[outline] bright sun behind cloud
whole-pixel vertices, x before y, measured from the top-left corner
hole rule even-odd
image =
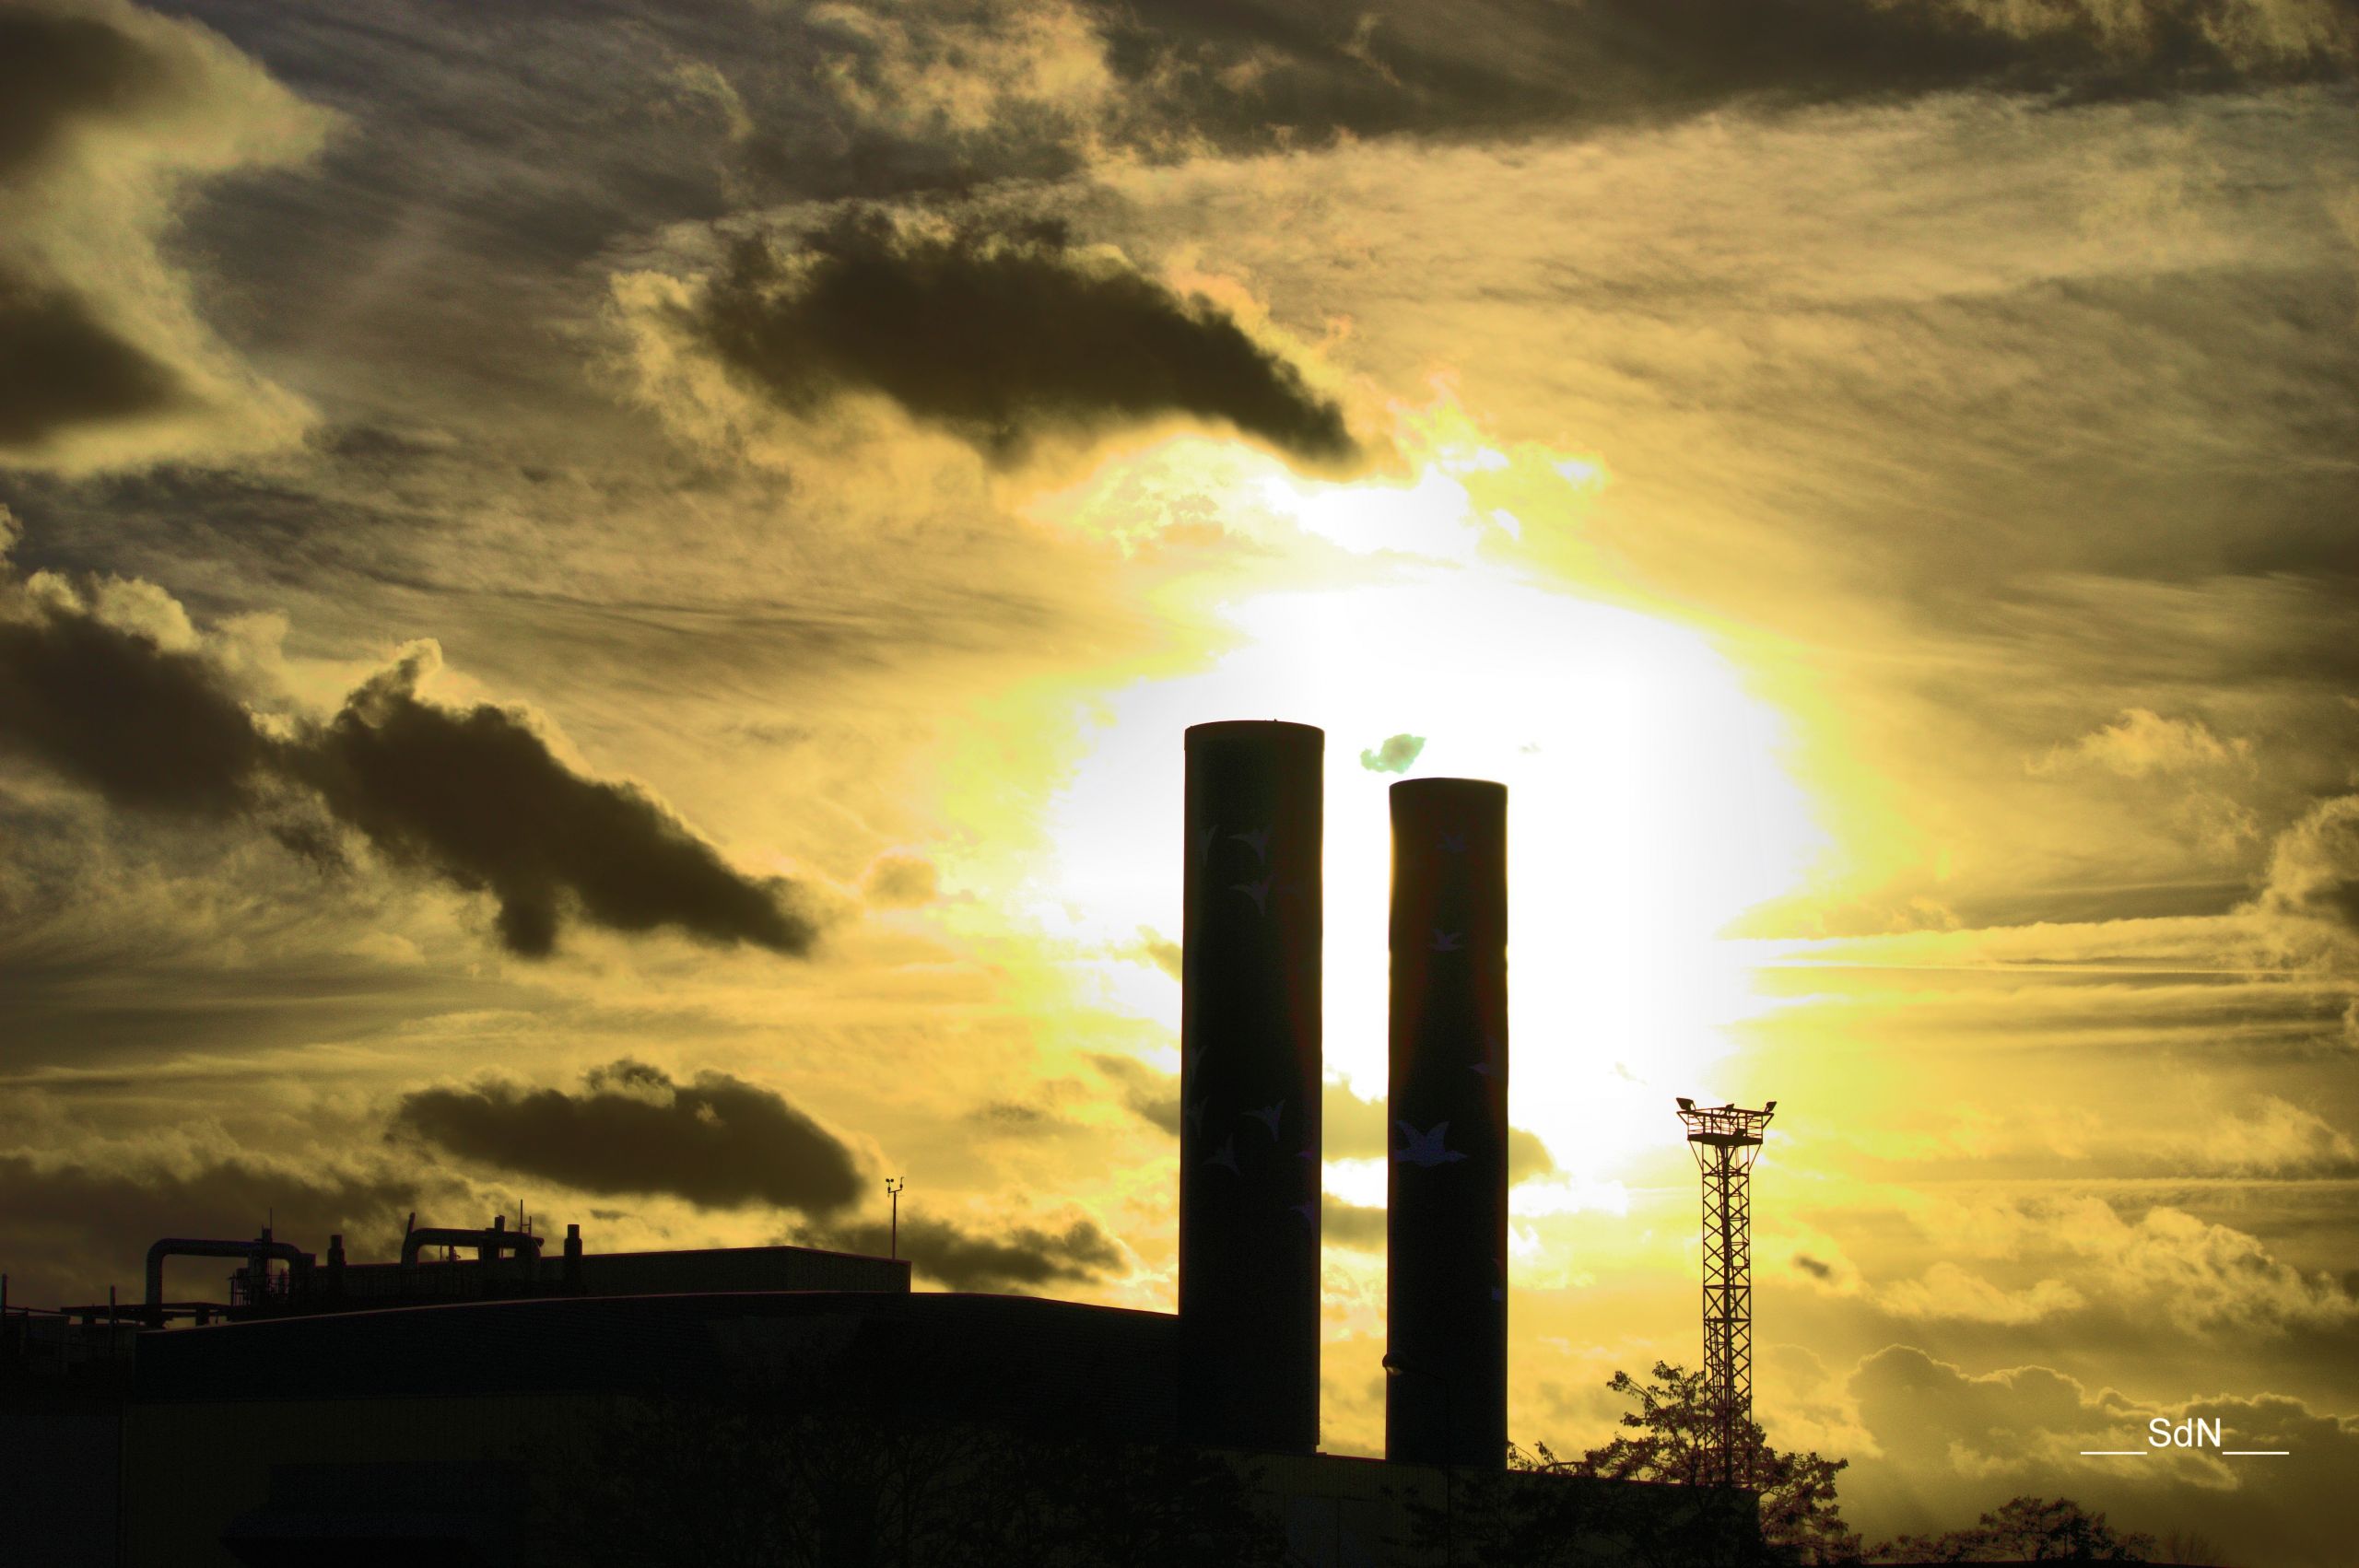
[[[1386,788],[1401,775],[1365,765],[1394,735],[1423,740],[1408,774],[1492,778],[1509,785],[1514,1121],[1539,1133],[1564,1174],[1560,1186],[1529,1194],[1540,1208],[1591,1205],[1642,1150],[1661,1152],[1672,1093],[1709,1093],[1732,1025],[1775,1005],[1753,989],[1748,946],[1720,933],[1749,908],[1795,891],[1826,846],[1803,792],[1784,768],[1785,726],[1703,632],[1547,582],[1518,559],[1524,527],[1570,527],[1584,492],[1605,482],[1594,459],[1430,439],[1409,476],[1343,484],[1307,480],[1238,447],[1185,438],[1110,464],[1040,509],[1057,526],[1090,529],[1136,545],[1170,515],[1213,520],[1256,548],[1251,574],[1195,590],[1229,640],[1204,668],[1095,694],[1085,708],[1085,752],[1053,799],[1045,826],[1051,860],[1034,868],[1028,903],[1045,930],[1084,951],[1135,950],[1142,928],[1177,939],[1184,729],[1213,720],[1280,718],[1327,731],[1326,1063],[1363,1097],[1382,1098],[1386,1078],[1386,916],[1390,849]],[[1142,965],[1098,966],[1095,1004],[1178,1029],[1178,989]],[[1330,1186],[1356,1201],[1382,1201],[1382,1165],[1330,1170]],[[1352,572],[1289,570],[1306,548],[1332,558],[1337,546],[1362,559]],[[1180,508],[1187,476],[1211,505]]]

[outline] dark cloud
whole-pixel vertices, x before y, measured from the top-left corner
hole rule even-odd
[[[63,289],[44,287],[0,265],[0,449],[33,447],[64,427],[170,412],[188,402],[181,374],[106,327],[83,299]],[[7,43],[0,37],[0,55]]]
[[[1534,1134],[1525,1129],[1510,1126],[1508,1138],[1508,1175],[1510,1185],[1555,1173],[1557,1169],[1542,1141]]]
[[[1405,773],[1420,754],[1426,742],[1425,738],[1404,733],[1390,736],[1378,748],[1361,751],[1360,763],[1365,769],[1380,773]]]
[[[1088,1059],[1121,1088],[1126,1107],[1176,1139],[1181,1131],[1181,1109],[1178,1078],[1157,1072],[1133,1059],[1098,1053]]]
[[[1183,953],[1180,943],[1162,936],[1151,928],[1143,926],[1139,930],[1140,944],[1125,955],[1144,958],[1174,980],[1181,979],[1183,972]]]
[[[1091,1219],[1076,1218],[1062,1232],[1022,1224],[993,1235],[969,1230],[945,1219],[904,1212],[899,1223],[898,1251],[921,1273],[956,1291],[1019,1291],[1062,1281],[1094,1281],[1122,1266],[1124,1256],[1119,1244]],[[888,1223],[883,1220],[828,1227],[806,1234],[804,1243],[882,1256],[892,1244]]]
[[[1168,117],[1217,142],[1252,144],[1279,127],[1298,138],[1393,133],[1449,135],[1644,123],[1684,117],[1733,102],[1806,103],[1982,87],[2096,96],[2214,88],[2247,80],[2298,80],[2349,76],[2359,51],[2359,22],[2314,11],[2272,26],[2268,1],[2162,0],[2126,18],[2093,4],[1985,11],[1924,0],[1600,0],[1574,8],[1548,0],[1466,0],[1376,12],[1344,0],[1239,0],[1214,6],[1166,0],[1118,5],[1097,6],[1111,66]]]
[[[612,930],[637,933],[668,926],[713,942],[745,942],[793,955],[807,953],[819,930],[799,890],[782,878],[750,879],[730,866],[657,800],[634,785],[586,778],[567,767],[520,714],[487,706],[458,711],[426,703],[414,691],[428,661],[415,653],[358,688],[333,720],[309,733],[289,764],[340,817],[394,861],[426,867],[464,889],[489,891],[499,901],[498,927],[503,944],[522,956],[548,954],[569,912]]]
[[[969,1119],[993,1131],[1022,1136],[1035,1135],[1064,1130],[1073,1126],[1047,1108],[1009,1101],[996,1101],[983,1106],[969,1114]]]
[[[587,1073],[580,1094],[493,1080],[467,1088],[432,1088],[406,1094],[394,1114],[394,1126],[459,1156],[597,1194],[670,1194],[706,1208],[730,1208],[763,1204],[819,1215],[841,1210],[862,1197],[867,1187],[850,1147],[776,1093],[723,1073],[707,1071],[682,1084],[657,1068],[626,1059]]]
[[[1389,1233],[1387,1211],[1382,1207],[1353,1204],[1330,1193],[1321,1196],[1322,1240],[1355,1250],[1375,1252],[1386,1249]]]
[[[281,741],[262,732],[219,668],[200,652],[166,648],[151,635],[105,621],[62,591],[18,593],[15,616],[0,620],[0,753],[31,759],[125,807],[218,816],[267,809],[276,814],[265,826],[303,858],[329,866],[339,859],[322,825],[280,810],[310,794],[392,862],[426,871],[460,888],[494,895],[500,942],[520,956],[546,956],[569,918],[632,934],[667,927],[714,943],[743,942],[797,956],[809,953],[821,920],[808,891],[784,879],[745,876],[640,786],[584,778],[566,766],[522,715],[489,706],[452,710],[421,701],[415,688],[440,655],[425,643],[352,693],[335,718]]]
[[[119,0],[19,0],[0,9],[0,465],[75,473],[193,455],[211,459],[271,448],[296,436],[309,413],[299,400],[243,371],[204,325],[202,304],[161,240],[196,204],[188,198],[194,184],[235,169],[298,161],[318,146],[327,118],[287,93],[205,27]]]
[[[0,174],[10,173],[41,160],[57,145],[76,121],[123,118],[171,99],[187,84],[171,61],[95,16],[70,15],[38,6],[20,6],[0,11]],[[0,363],[15,364],[0,353]]]
[[[273,759],[272,749],[214,662],[197,653],[167,649],[147,636],[107,624],[70,602],[27,595],[23,619],[0,619],[0,753],[34,760],[123,807],[224,817],[250,807]]]
[[[742,241],[705,293],[693,329],[723,360],[791,414],[811,415],[845,392],[881,392],[917,418],[952,432],[998,462],[1017,462],[1045,436],[1090,436],[1127,424],[1175,415],[1225,423],[1298,458],[1336,464],[1359,454],[1337,405],[1314,392],[1293,365],[1254,342],[1229,315],[1203,297],[1183,297],[1121,262],[1073,250],[1061,225],[1039,222],[1001,233],[971,226],[949,232],[906,232],[879,212],[856,209],[785,252],[757,238]]]

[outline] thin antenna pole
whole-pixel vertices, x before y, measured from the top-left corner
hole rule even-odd
[[[898,1260],[898,1199],[906,1185],[905,1179],[897,1176],[886,1178],[886,1187],[891,1200],[891,1223],[888,1257]]]

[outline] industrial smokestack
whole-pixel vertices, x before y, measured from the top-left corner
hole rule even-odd
[[[1323,731],[1281,721],[1196,725],[1186,732],[1180,1271],[1182,1424],[1192,1441],[1210,1445],[1309,1453],[1318,1444],[1321,1032]]]
[[[1508,1077],[1506,788],[1485,781],[1433,778],[1395,783],[1390,793],[1394,846],[1390,944],[1390,1106],[1394,1149],[1389,1174],[1387,1457],[1393,1461],[1500,1468],[1506,1448]]]

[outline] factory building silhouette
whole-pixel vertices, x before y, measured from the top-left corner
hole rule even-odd
[[[911,1292],[909,1262],[791,1246],[602,1255],[571,1224],[555,1256],[521,1216],[478,1228],[411,1227],[397,1260],[355,1261],[334,1236],[323,1260],[282,1239],[165,1238],[148,1253],[142,1300],[108,1322],[103,1354],[66,1319],[9,1316],[6,1364],[19,1386],[82,1355],[122,1369],[115,1554],[46,1559],[169,1565],[396,1560],[528,1562],[527,1462],[613,1401],[728,1397],[791,1365],[899,1422],[983,1421],[1025,1434],[1219,1454],[1236,1461],[1272,1534],[1299,1563],[1436,1562],[1411,1540],[1411,1511],[1450,1509],[1456,1471],[1501,1469],[1507,1449],[1507,790],[1495,782],[1426,778],[1391,787],[1391,1064],[1386,1459],[1320,1454],[1323,732],[1297,723],[1201,724],[1186,731],[1178,1312],[1169,1315],[1010,1295]],[[162,1265],[176,1254],[239,1258],[229,1303],[167,1302]],[[1683,1490],[1543,1476],[1532,1484],[1612,1490],[1623,1519],[1694,1510]],[[1601,1538],[1597,1562],[1627,1561],[1625,1548]]]

